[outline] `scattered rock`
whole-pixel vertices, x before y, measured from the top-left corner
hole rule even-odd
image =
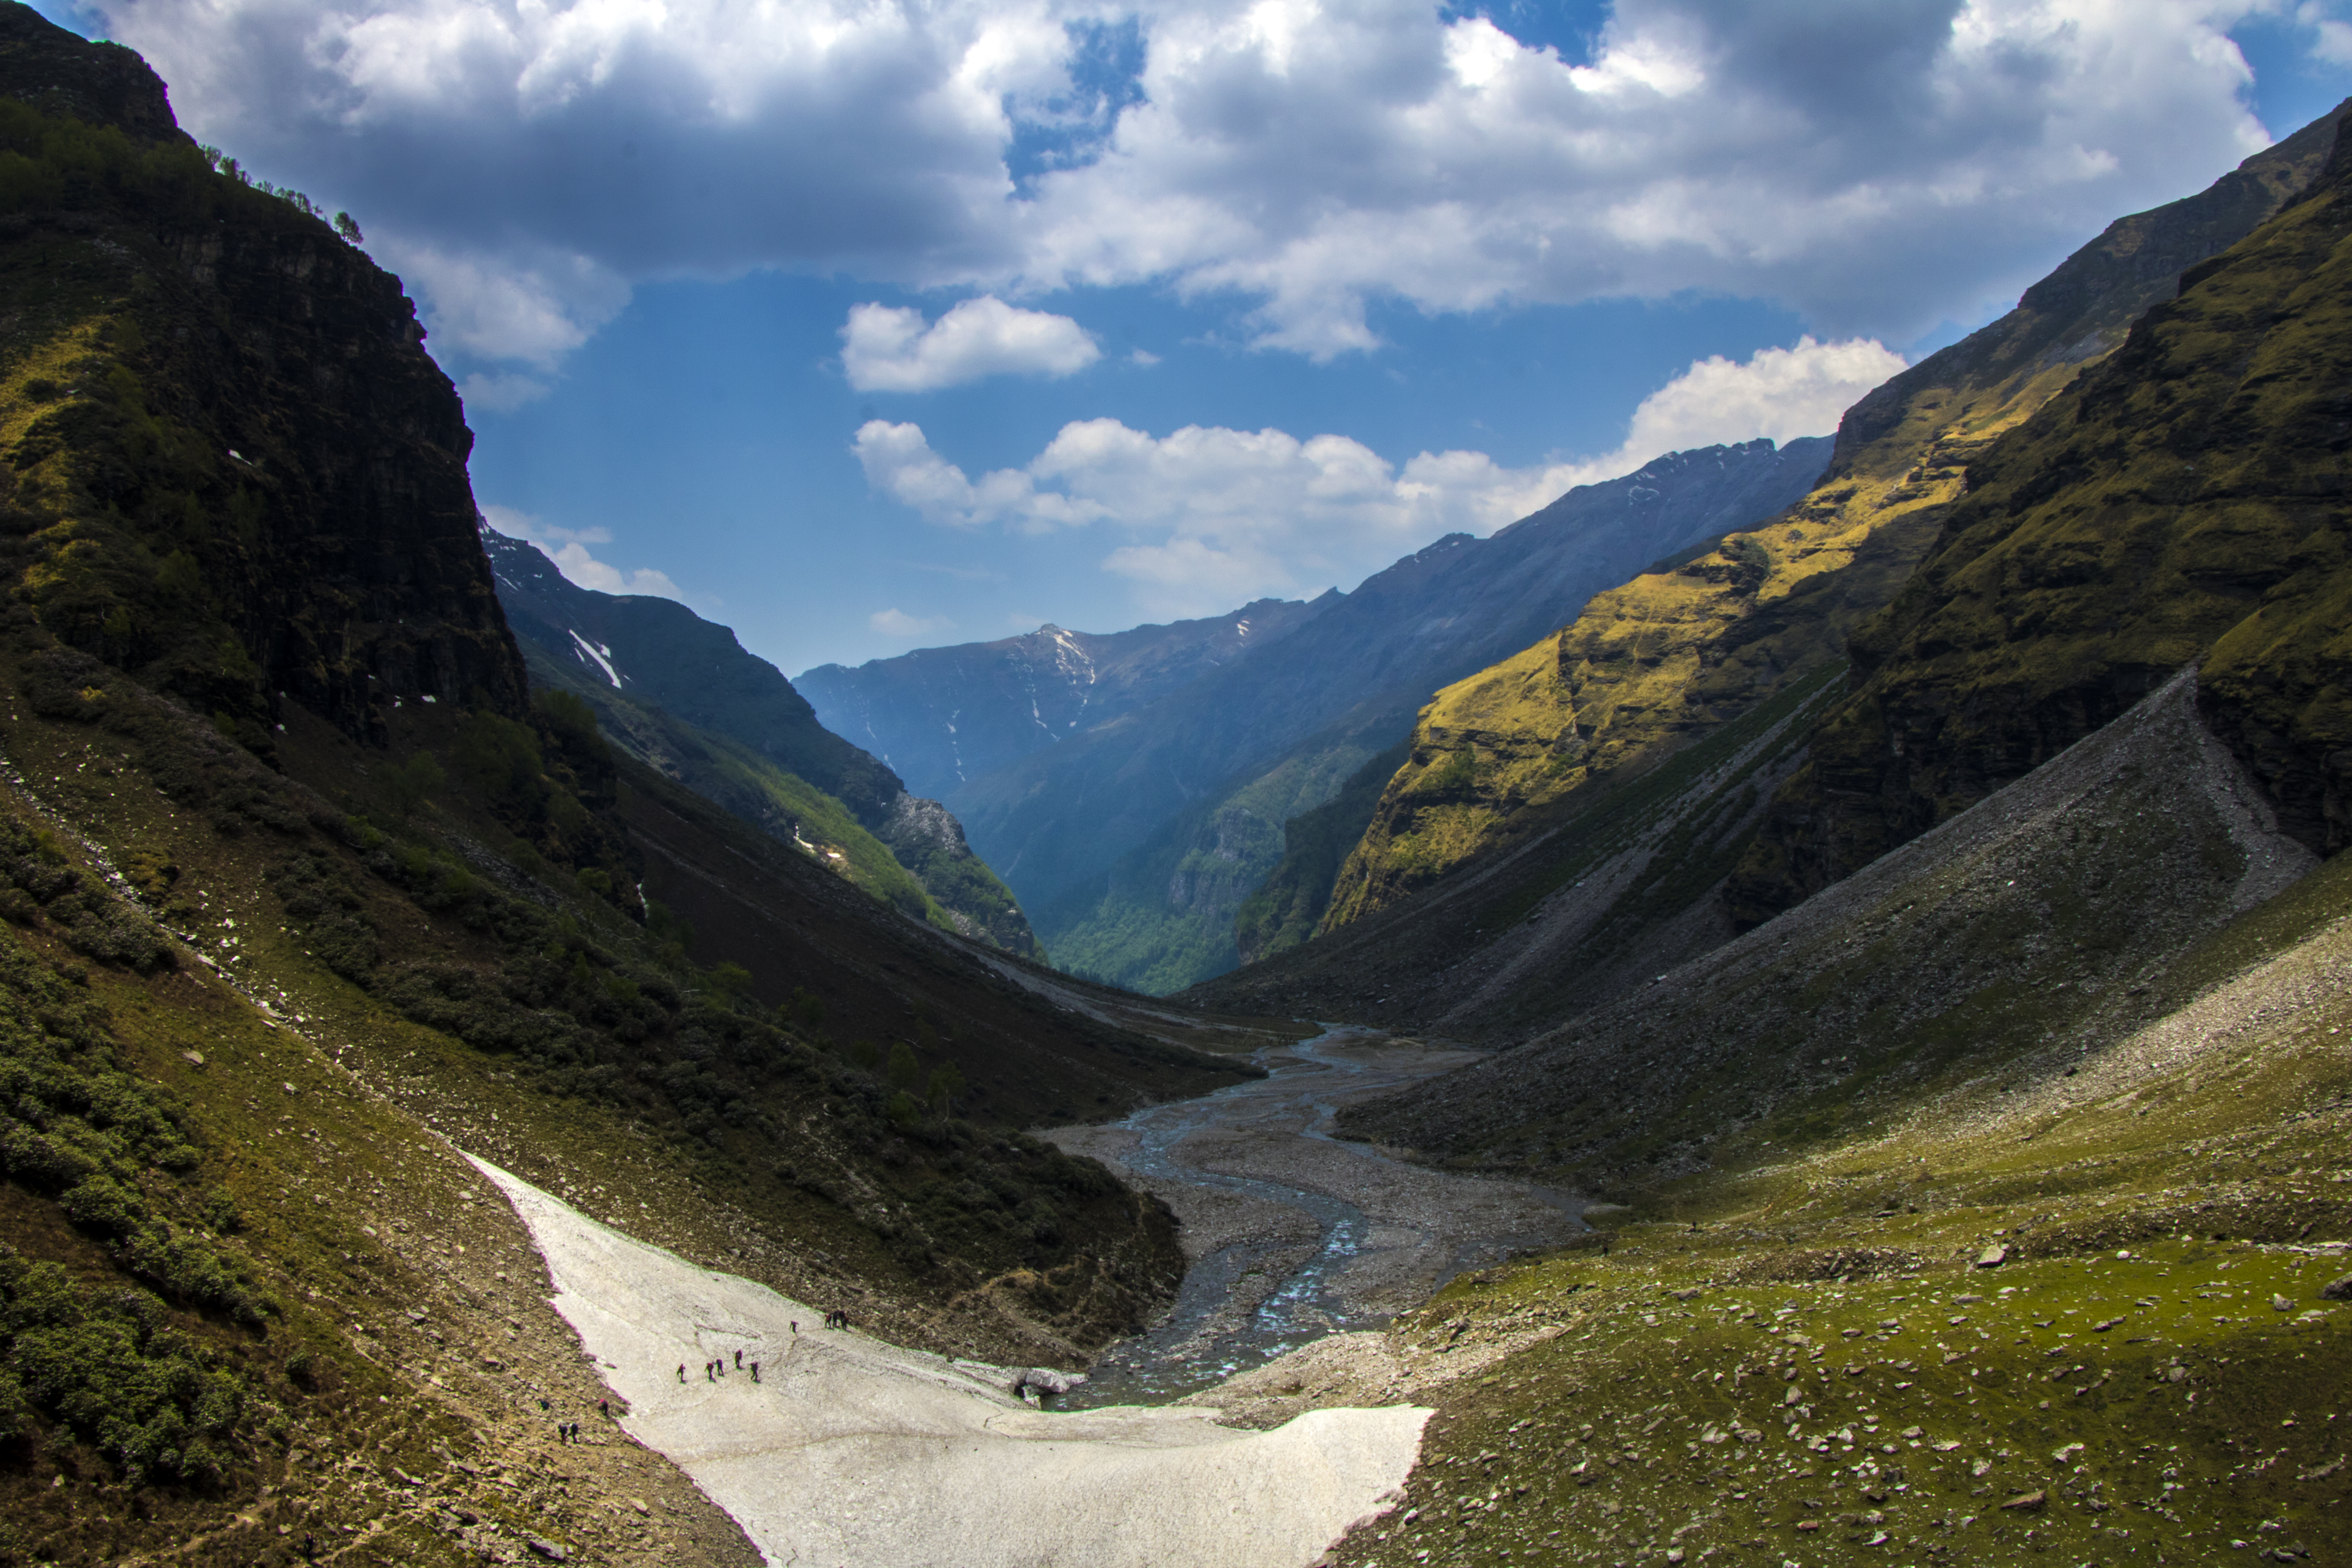
[[[525,1546],[533,1553],[546,1560],[561,1563],[566,1561],[568,1554],[567,1549],[560,1544],[536,1537],[526,1537]]]
[[[201,1068],[205,1065],[205,1058],[200,1051],[190,1049],[182,1051],[183,1058],[194,1066]]]
[[[2002,1510],[2028,1512],[2039,1511],[2046,1505],[2047,1496],[2045,1489],[2037,1489],[2016,1496],[1998,1505]]]
[[[2294,1303],[2284,1295],[2274,1295],[2271,1302],[2273,1310],[2284,1313],[2294,1310]]]
[[[2331,1282],[2321,1289],[2320,1294],[2323,1299],[2334,1300],[2352,1300],[2352,1274],[2348,1274]]]
[[[2005,1261],[2008,1255],[2006,1247],[1999,1242],[1988,1247],[1976,1259],[1976,1267],[1988,1268],[1998,1267]]]

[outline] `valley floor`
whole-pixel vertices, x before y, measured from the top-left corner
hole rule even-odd
[[[1396,1093],[1480,1058],[1477,1052],[1360,1029],[1337,1026],[1310,1040],[1262,1047],[1251,1058],[1268,1074],[1198,1098],[1150,1107],[1109,1125],[1065,1127],[1045,1134],[1070,1153],[1092,1156],[1169,1205],[1180,1218],[1188,1274],[1175,1307],[1150,1331],[1104,1352],[1082,1396],[1087,1404],[1193,1394],[1211,1402],[1222,1379],[1331,1334],[1376,1326],[1419,1304],[1454,1274],[1524,1251],[1556,1246],[1581,1232],[1581,1203],[1568,1194],[1518,1181],[1443,1173],[1329,1134],[1341,1108],[1378,1095]]]
[[[604,1226],[522,1180],[484,1163],[481,1170],[512,1202],[546,1261],[561,1311],[614,1394],[619,1422],[633,1437],[669,1458],[740,1523],[768,1562],[815,1568],[990,1568],[1053,1563],[1143,1568],[1177,1563],[1223,1568],[1307,1563],[1352,1522],[1383,1509],[1412,1468],[1426,1408],[1318,1410],[1266,1433],[1218,1426],[1207,1410],[1129,1407],[1071,1413],[1034,1410],[1008,1392],[1003,1370],[898,1348],[855,1331],[826,1331],[821,1311],[745,1279],[703,1268]]]

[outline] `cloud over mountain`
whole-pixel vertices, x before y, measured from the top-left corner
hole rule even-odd
[[[2256,6],[2242,0],[1860,0],[1784,7],[1723,0],[1620,0],[1584,58],[1524,44],[1487,20],[1408,0],[1337,5],[1177,0],[1132,23],[1134,48],[1107,48],[1099,8],[1052,0],[543,5],[498,0],[89,0],[116,36],[155,59],[190,126],[269,174],[352,209],[425,290],[441,342],[476,358],[545,366],[598,327],[634,280],[785,267],[922,286],[1034,293],[1076,285],[1162,282],[1200,300],[1234,299],[1253,342],[1322,357],[1374,344],[1367,303],[1393,299],[1432,312],[1704,289],[1782,301],[1826,332],[1910,335],[1966,298],[1996,302],[2115,214],[2179,195],[2264,141],[2241,100],[2248,68],[2222,29]],[[2315,48],[2338,46],[2317,12],[2305,21]]]
[[[1508,468],[1480,451],[1421,452],[1399,468],[1349,437],[1188,426],[1160,438],[1108,417],[1070,422],[1024,467],[987,471],[975,480],[932,448],[919,425],[875,419],[859,428],[855,448],[870,485],[936,523],[966,529],[994,525],[1030,534],[1103,523],[1129,535],[1103,558],[1104,570],[1131,581],[1151,614],[1196,615],[1266,594],[1306,592],[1354,582],[1442,531],[1488,532],[1538,509],[1573,487],[1620,476],[1670,449],[1828,433],[1847,406],[1906,363],[1874,340],[1822,344],[1807,336],[1791,349],[1764,349],[1741,364],[1717,356],[1699,362],[1642,402],[1622,446],[1601,457]]]

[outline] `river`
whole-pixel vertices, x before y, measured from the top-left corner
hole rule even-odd
[[[1091,1155],[1168,1203],[1179,1217],[1189,1269],[1174,1306],[1150,1331],[1108,1346],[1083,1385],[1055,1402],[1064,1408],[1165,1402],[1197,1391],[1328,1334],[1380,1326],[1455,1276],[1521,1249],[1559,1244],[1583,1228],[1573,1194],[1532,1184],[1436,1172],[1331,1136],[1337,1110],[1351,1101],[1394,1091],[1480,1058],[1478,1053],[1349,1027],[1334,1027],[1307,1041],[1264,1047],[1253,1058],[1269,1075],[1191,1100],[1150,1107],[1111,1125],[1059,1128],[1045,1134],[1067,1152]]]

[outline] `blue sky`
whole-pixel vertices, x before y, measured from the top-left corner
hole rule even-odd
[[[146,52],[192,133],[355,217],[423,304],[434,351],[467,395],[478,499],[592,585],[676,593],[789,671],[1058,623],[1096,631],[1353,582],[1450,528],[1489,531],[1558,492],[1681,445],[1826,432],[1861,390],[1990,317],[2111,217],[2188,193],[2352,91],[2352,28],[2334,4],[2079,0],[1646,0],[1485,7],[1174,0],[1158,6],[625,0],[527,5],[517,0],[36,0],[52,18]]]

